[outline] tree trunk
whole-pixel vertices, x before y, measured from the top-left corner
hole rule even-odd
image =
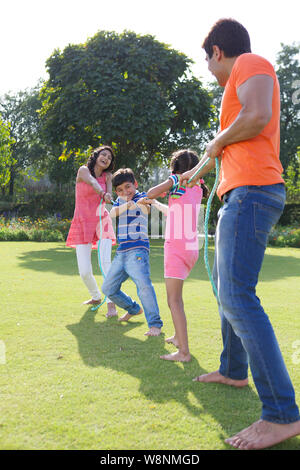
[[[14,186],[15,176],[15,172],[14,167],[11,167],[10,169],[10,173],[9,190],[9,195],[12,196],[13,196],[14,192]]]

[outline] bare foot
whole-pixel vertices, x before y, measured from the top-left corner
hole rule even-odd
[[[111,302],[109,302],[107,306],[108,308],[106,316],[106,318],[111,318],[117,316],[118,316],[118,314],[115,307],[115,304]]]
[[[95,300],[96,299],[92,299],[88,300],[84,302],[83,301],[83,305],[99,305],[101,303],[101,299]]]
[[[191,358],[190,354],[184,354],[178,351],[174,353],[161,356],[159,357],[162,359],[171,361],[182,362],[188,362],[192,359]]]
[[[300,420],[289,424],[282,424],[274,423],[263,420],[259,420],[240,432],[234,436],[225,440],[225,442],[236,448],[244,450],[264,449],[265,448],[270,447],[296,435],[300,434]]]
[[[151,327],[149,331],[144,334],[144,335],[149,336],[159,336],[161,333],[161,329],[157,327]]]
[[[176,339],[175,335],[171,337],[166,339],[165,341],[167,342],[165,343],[172,344],[176,347],[178,348],[179,346],[178,341]]]
[[[118,319],[119,322],[128,321],[132,318],[143,313],[143,311],[141,308],[140,310],[137,314],[133,315],[129,314],[128,312],[123,315],[123,316]]]
[[[214,372],[210,373],[199,376],[193,379],[193,381],[199,382],[210,383],[219,383],[236,387],[243,387],[248,385],[248,379],[240,380],[231,379],[220,374],[218,370]]]

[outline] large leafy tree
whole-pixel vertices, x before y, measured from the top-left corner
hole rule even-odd
[[[300,144],[300,99],[293,99],[297,92],[296,87],[300,88],[299,82],[300,76],[300,66],[299,57],[300,49],[298,44],[287,45],[281,44],[282,50],[277,54],[276,71],[280,83],[281,105],[281,147],[280,158],[285,171],[291,165],[297,165],[297,150]]]
[[[43,105],[40,112],[44,125],[44,129],[51,145],[59,146],[63,158],[82,156],[87,148],[106,143],[114,146],[118,161],[117,166],[129,165],[141,174],[152,164],[156,164],[178,147],[199,145],[202,130],[207,126],[210,116],[210,96],[203,88],[201,82],[191,75],[189,68],[191,61],[184,55],[155,40],[152,36],[140,36],[132,32],[125,32],[119,35],[113,32],[100,31],[84,44],[70,45],[62,51],[56,50],[47,61],[49,77],[42,90]]]
[[[13,159],[9,167],[9,182],[8,186],[10,195],[14,195],[14,186],[17,176],[22,172],[32,171],[32,169],[41,166],[46,167],[47,148],[41,136],[40,120],[37,111],[41,106],[39,95],[40,86],[38,86],[30,90],[21,91],[14,94],[10,93],[6,94],[0,98],[0,111],[4,122],[9,125],[10,135],[13,140],[13,144],[11,150]]]
[[[300,146],[298,149],[296,161],[291,164],[287,167],[285,179],[286,186],[287,192],[287,202],[300,203]]]
[[[13,142],[13,140],[10,135],[10,131],[9,126],[4,123],[0,117],[0,186],[3,193],[5,187],[8,183],[10,178],[10,169],[14,162],[12,155],[11,149]]]

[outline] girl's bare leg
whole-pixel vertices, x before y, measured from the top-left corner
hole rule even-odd
[[[159,356],[163,359],[173,361],[188,362],[191,358],[188,345],[187,325],[182,296],[183,280],[172,278],[166,278],[165,280],[166,284],[168,303],[170,309],[175,330],[174,340],[178,345],[178,351],[174,353],[161,356]]]

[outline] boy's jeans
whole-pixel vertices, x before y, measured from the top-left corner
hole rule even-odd
[[[241,380],[247,378],[248,360],[256,387],[262,403],[262,419],[279,423],[288,423],[300,419],[299,411],[295,402],[295,394],[270,322],[260,303],[255,290],[263,260],[269,232],[281,215],[285,201],[285,189],[283,183],[264,186],[244,186],[233,189],[224,196],[224,204],[220,210],[216,236],[216,247],[214,269],[214,278],[218,291],[223,343],[223,351],[221,355],[219,372],[224,376]]]
[[[120,290],[122,283],[131,278],[136,285],[138,297],[141,301],[149,328],[154,327],[161,328],[163,324],[159,314],[159,309],[156,296],[150,277],[149,254],[147,250],[143,249],[135,249],[125,252],[117,252],[102,286],[102,291],[112,302],[132,315],[137,314],[141,308],[136,302]]]

